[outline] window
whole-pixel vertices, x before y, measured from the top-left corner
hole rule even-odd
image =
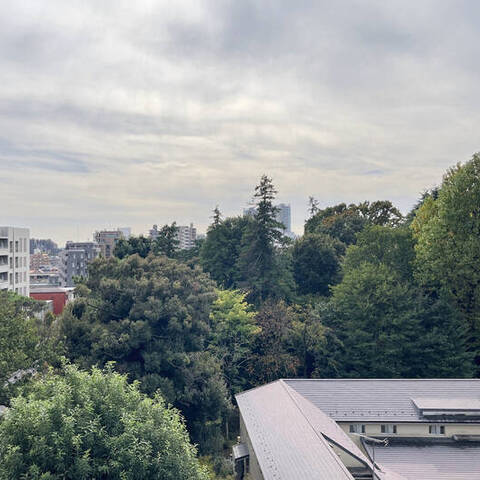
[[[15,260],[15,268],[18,268],[19,266],[18,262],[18,258],[16,255]]]
[[[441,425],[430,425],[429,428],[429,434],[436,435],[444,435],[445,433],[445,426]]]
[[[350,424],[349,428],[349,432],[352,433],[365,433],[365,425],[363,424]]]
[[[396,434],[397,432],[397,425],[389,424],[384,424],[386,425],[381,425],[381,433],[390,434]]]
[[[19,244],[18,240],[16,241],[15,242],[15,252],[18,253],[19,249]]]

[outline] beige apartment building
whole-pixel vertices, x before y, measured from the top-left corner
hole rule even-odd
[[[0,226],[0,290],[10,290],[24,296],[29,296],[29,275],[30,265],[29,244],[30,240],[29,229],[6,226]]]

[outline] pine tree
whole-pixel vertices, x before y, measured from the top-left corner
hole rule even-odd
[[[255,303],[276,296],[275,287],[278,273],[276,258],[276,248],[282,241],[282,224],[275,219],[279,209],[273,203],[277,192],[272,181],[267,175],[263,175],[255,190],[253,201],[256,207],[256,213],[250,227],[245,233],[242,239],[242,247],[238,263],[239,285],[249,289],[249,300]]]

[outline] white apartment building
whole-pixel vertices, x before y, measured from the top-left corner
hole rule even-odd
[[[4,226],[0,226],[0,290],[10,290],[24,296],[29,296],[29,273],[30,267],[29,242],[30,240],[29,229]]]
[[[179,226],[177,233],[177,238],[179,242],[178,247],[180,249],[189,249],[195,247],[196,237],[196,229],[193,225],[193,222],[188,226]]]

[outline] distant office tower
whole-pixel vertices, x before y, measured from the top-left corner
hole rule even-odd
[[[131,234],[131,228],[129,227],[119,227],[118,229],[123,235],[125,239],[126,239],[130,238]]]
[[[177,233],[177,238],[179,242],[178,249],[189,249],[195,247],[196,237],[196,229],[193,225],[193,222],[188,226],[179,226]]]
[[[29,248],[29,229],[25,228],[7,227],[0,227],[0,290],[10,290],[24,296],[29,296],[29,273],[30,267]]]
[[[294,239],[295,235],[291,230],[291,209],[290,204],[281,203],[281,204],[276,205],[277,211],[276,220],[284,225],[285,229],[282,229],[284,235]],[[254,206],[243,209],[243,216],[250,216],[254,217],[258,209]]]
[[[109,258],[113,255],[113,251],[118,240],[124,237],[124,233],[119,229],[115,230],[108,230],[96,231],[94,234],[94,241],[99,245],[100,249],[100,253],[104,258]]]
[[[82,277],[87,277],[87,264],[100,255],[100,247],[95,242],[74,242],[68,241],[65,248],[60,254],[61,261],[60,272],[60,279],[62,287],[72,287],[75,285],[73,277],[77,276]]]
[[[278,210],[276,218],[278,222],[282,223],[284,226],[284,234],[290,237],[291,231],[291,209],[289,204],[280,203],[276,206]]]
[[[152,229],[149,230],[149,237],[153,240],[157,239],[159,235],[160,231],[157,224],[154,224],[152,228]]]
[[[252,206],[253,207],[244,208],[243,211],[243,215],[246,216],[250,216],[254,217],[256,214],[256,207]]]

